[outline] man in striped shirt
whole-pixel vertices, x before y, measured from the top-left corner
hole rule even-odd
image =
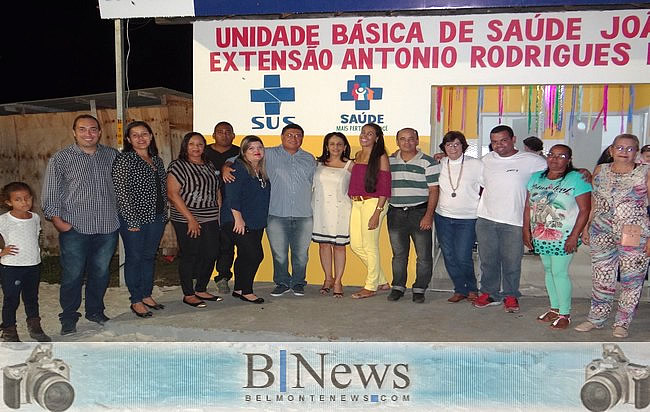
[[[413,240],[417,257],[416,264],[416,280],[412,286],[413,302],[424,303],[425,293],[431,279],[433,266],[432,251],[432,231],[433,217],[438,197],[438,180],[440,172],[439,162],[418,150],[419,139],[417,130],[410,128],[404,128],[397,132],[397,143],[399,150],[389,158],[391,174],[391,195],[387,217],[389,236],[393,254],[392,263],[393,280],[392,289],[388,297],[388,301],[397,301],[403,296],[406,289],[408,259],[411,239]]]
[[[80,316],[77,311],[81,304],[81,290],[85,273],[86,277],[85,304],[85,316],[88,320],[101,324],[109,320],[104,313],[103,299],[109,282],[109,264],[117,245],[119,223],[116,206],[116,200],[111,177],[112,164],[118,153],[116,149],[98,144],[101,134],[101,126],[95,117],[83,114],[77,117],[72,124],[75,143],[63,148],[49,160],[42,192],[42,206],[45,217],[52,221],[59,234],[61,272],[60,304],[62,308],[59,318],[62,325],[61,336],[76,332],[76,324]]]

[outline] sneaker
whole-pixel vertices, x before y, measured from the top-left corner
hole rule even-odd
[[[276,285],[276,286],[273,290],[270,295],[274,297],[276,297],[281,296],[291,290],[290,289],[290,288],[284,285]]]
[[[472,303],[474,307],[479,308],[484,308],[490,306],[500,305],[502,301],[496,301],[492,298],[487,293],[483,293]]]
[[[415,303],[424,303],[425,301],[425,297],[424,293],[413,293],[412,300]]]
[[[219,293],[223,294],[227,294],[230,293],[230,290],[227,279],[223,278],[216,282],[217,289]]]
[[[304,296],[305,293],[303,285],[296,285],[292,288],[294,296]]]
[[[514,313],[519,312],[520,309],[518,301],[514,296],[507,296],[504,300],[504,307],[506,312],[509,313]]]
[[[387,300],[392,301],[398,301],[404,294],[405,293],[401,291],[396,289],[392,289],[390,293],[387,298]]]
[[[102,311],[101,313],[89,314],[85,315],[86,319],[92,322],[98,323],[98,324],[102,325],[109,320],[110,320]]]
[[[63,336],[75,333],[77,332],[76,327],[76,320],[74,321],[70,320],[66,320],[61,322],[62,327],[61,328],[60,334]]]

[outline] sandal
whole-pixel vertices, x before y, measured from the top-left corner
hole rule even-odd
[[[571,324],[570,315],[558,315],[558,317],[551,323],[550,327],[553,329],[565,329],[569,326],[570,322]]]
[[[384,284],[380,285],[379,284],[377,291],[387,291],[391,290],[391,286],[387,283]]]
[[[373,291],[362,288],[361,290],[351,295],[352,299],[362,299],[372,297],[376,295],[376,291]]]
[[[580,324],[573,329],[579,332],[588,332],[594,329],[601,329],[602,327],[603,326],[598,326],[589,321],[585,321]]]
[[[629,334],[627,329],[625,327],[619,326],[615,326],[613,332],[613,337],[620,338],[627,338]]]
[[[333,281],[334,280],[327,280],[327,278],[324,282],[323,286],[321,287],[319,291],[321,295],[328,295],[330,292],[332,287]]]
[[[344,295],[343,291],[343,287],[340,283],[338,286],[340,292],[336,292],[337,286],[335,283],[334,288],[333,297],[336,298],[342,298]]]
[[[554,322],[560,316],[558,310],[556,309],[551,309],[539,316],[537,318],[538,321],[547,323],[548,322]]]

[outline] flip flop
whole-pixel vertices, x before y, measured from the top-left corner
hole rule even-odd
[[[377,292],[364,289],[361,289],[360,291],[353,294],[350,296],[354,299],[362,299],[372,297],[376,295],[376,293]]]
[[[324,286],[320,288],[320,294],[323,295],[328,295],[330,292],[330,288]]]
[[[336,298],[342,298],[344,295],[344,293],[342,292],[333,292],[333,297]]]

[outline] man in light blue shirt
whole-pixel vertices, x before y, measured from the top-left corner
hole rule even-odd
[[[267,229],[267,233],[273,257],[274,274],[273,279],[276,285],[270,296],[280,296],[292,290],[295,296],[304,296],[304,290],[309,248],[313,225],[311,202],[313,176],[316,168],[315,157],[301,149],[304,133],[302,127],[296,124],[289,124],[283,128],[281,135],[281,145],[266,149],[265,154],[266,168],[271,184],[271,193]],[[292,275],[288,272],[289,250],[291,251],[291,259]]]

